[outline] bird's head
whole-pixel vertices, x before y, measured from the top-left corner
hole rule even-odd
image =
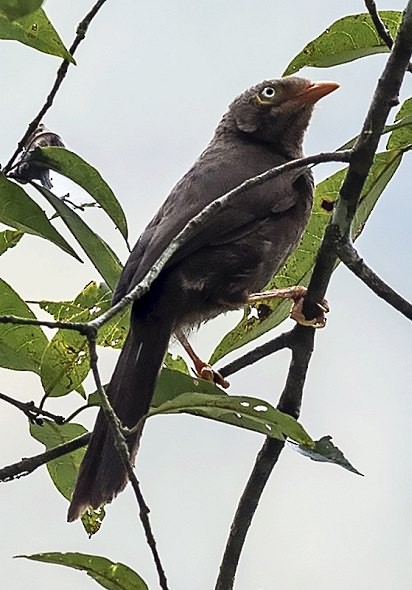
[[[266,142],[278,148],[289,157],[298,157],[301,153],[304,133],[309,123],[314,106],[317,101],[339,87],[336,82],[315,82],[299,77],[286,77],[281,79],[267,80],[255,85],[244,92],[233,101],[222,121],[222,127],[227,131],[243,134],[257,140]]]

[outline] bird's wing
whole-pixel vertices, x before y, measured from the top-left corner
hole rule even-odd
[[[284,158],[264,153],[261,158],[251,157],[246,161],[254,164],[240,166],[240,161],[245,162],[245,158],[240,158],[235,152],[225,158],[211,157],[206,151],[202,156],[178,183],[143,233],[132,251],[121,276],[113,298],[114,304],[143,279],[146,274],[172,241],[186,225],[193,218],[209,204],[246,180],[284,162]],[[208,244],[227,243],[251,232],[258,221],[272,214],[280,214],[294,206],[301,193],[294,185],[295,176],[290,174],[277,177],[261,185],[245,191],[219,210],[218,214],[207,218],[199,227],[199,231],[185,242],[172,257],[168,264],[174,264],[191,253]],[[306,190],[311,190],[311,173],[305,173],[308,177]]]

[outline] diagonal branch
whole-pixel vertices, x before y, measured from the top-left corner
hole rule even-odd
[[[47,321],[8,315],[0,316],[0,323],[9,323],[17,325],[32,325],[75,330],[88,337],[95,337],[98,329],[131,303],[144,295],[149,289],[152,283],[158,276],[175,252],[189,239],[198,232],[198,228],[208,219],[217,214],[219,210],[236,199],[238,195],[253,187],[261,185],[278,176],[294,170],[300,170],[310,165],[329,162],[349,162],[353,150],[342,150],[333,152],[327,152],[297,159],[271,169],[244,182],[207,206],[189,222],[170,244],[138,285],[136,286],[115,305],[98,317],[88,322],[81,323],[52,321]]]
[[[338,253],[339,257],[346,266],[378,296],[384,300],[410,320],[412,320],[412,304],[406,300],[401,296],[378,276],[364,261],[359,255],[357,251],[348,240],[338,244]]]
[[[285,445],[284,441],[267,437],[256,459],[255,464],[240,500],[232,523],[218,578],[216,583],[215,590],[229,590],[233,587],[236,571],[247,535],[264,489]],[[314,335],[314,329],[309,329],[296,325],[289,334],[289,345],[292,350],[292,357],[285,386],[278,405],[277,409],[298,418],[303,392],[303,388],[311,356],[313,351]]]
[[[393,39],[388,28],[382,20],[379,14],[376,4],[374,0],[365,0],[365,5],[371,17],[372,21],[379,36],[389,49],[392,49],[393,45]],[[410,62],[407,68],[408,72],[412,72],[412,65]]]
[[[70,62],[64,59],[57,71],[56,78],[51,90],[39,112],[29,125],[25,133],[19,142],[15,151],[5,166],[3,170],[6,175],[9,172],[15,160],[24,147],[28,138],[32,134],[54,102],[55,97],[67,73]],[[69,50],[70,54],[74,55],[78,47],[85,37],[90,24],[106,0],[98,0],[94,6],[79,24],[77,28],[75,38]]]
[[[316,303],[323,300],[337,260],[337,243],[349,236],[350,228],[364,184],[373,161],[380,137],[390,110],[397,102],[398,95],[412,52],[412,0],[409,0],[395,43],[377,87],[360,135],[356,142],[346,177],[342,185],[336,209],[322,241],[304,304],[303,312],[307,318],[316,317],[317,309]],[[261,449],[234,518],[221,565],[215,590],[232,590],[237,568],[244,542],[265,485],[278,459],[283,447],[267,440]],[[314,329],[298,327],[295,332],[292,359],[286,385],[277,408],[295,417],[299,416],[304,384],[314,342]]]
[[[140,511],[139,514],[149,547],[152,553],[159,579],[159,583],[162,590],[168,590],[168,585],[166,576],[161,562],[156,543],[149,519],[149,509],[142,494],[139,483],[135,475],[131,461],[130,454],[126,440],[122,430],[122,425],[120,421],[112,407],[102,384],[98,368],[98,358],[96,346],[96,339],[93,337],[88,337],[89,348],[90,352],[90,364],[100,401],[100,404],[113,436],[116,448],[130,479]]]

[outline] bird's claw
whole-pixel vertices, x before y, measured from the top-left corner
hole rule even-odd
[[[221,386],[222,388],[227,389],[230,385],[229,381],[226,380],[219,372],[214,370],[209,364],[205,363],[202,367],[197,367],[196,370],[197,375],[201,378],[214,383]]]
[[[294,304],[290,313],[290,317],[299,324],[304,326],[311,327],[317,329],[325,327],[328,319],[324,315],[330,311],[329,302],[325,299],[320,303],[316,304],[320,311],[319,315],[312,319],[308,320],[303,313],[304,295],[299,296],[301,297],[294,299]]]

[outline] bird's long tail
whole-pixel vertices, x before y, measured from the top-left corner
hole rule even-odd
[[[123,425],[132,428],[148,412],[153,395],[157,376],[163,360],[174,325],[174,314],[169,305],[164,307],[158,306],[155,313],[152,306],[149,310],[135,304],[132,314],[131,327],[108,388],[108,397],[116,413]],[[88,448],[80,468],[79,475],[68,512],[68,522],[75,520],[90,506],[97,509],[101,504],[111,501],[127,484],[127,473],[115,447],[113,437],[102,410],[100,410]],[[128,438],[128,446],[133,459],[137,451],[142,429]]]

